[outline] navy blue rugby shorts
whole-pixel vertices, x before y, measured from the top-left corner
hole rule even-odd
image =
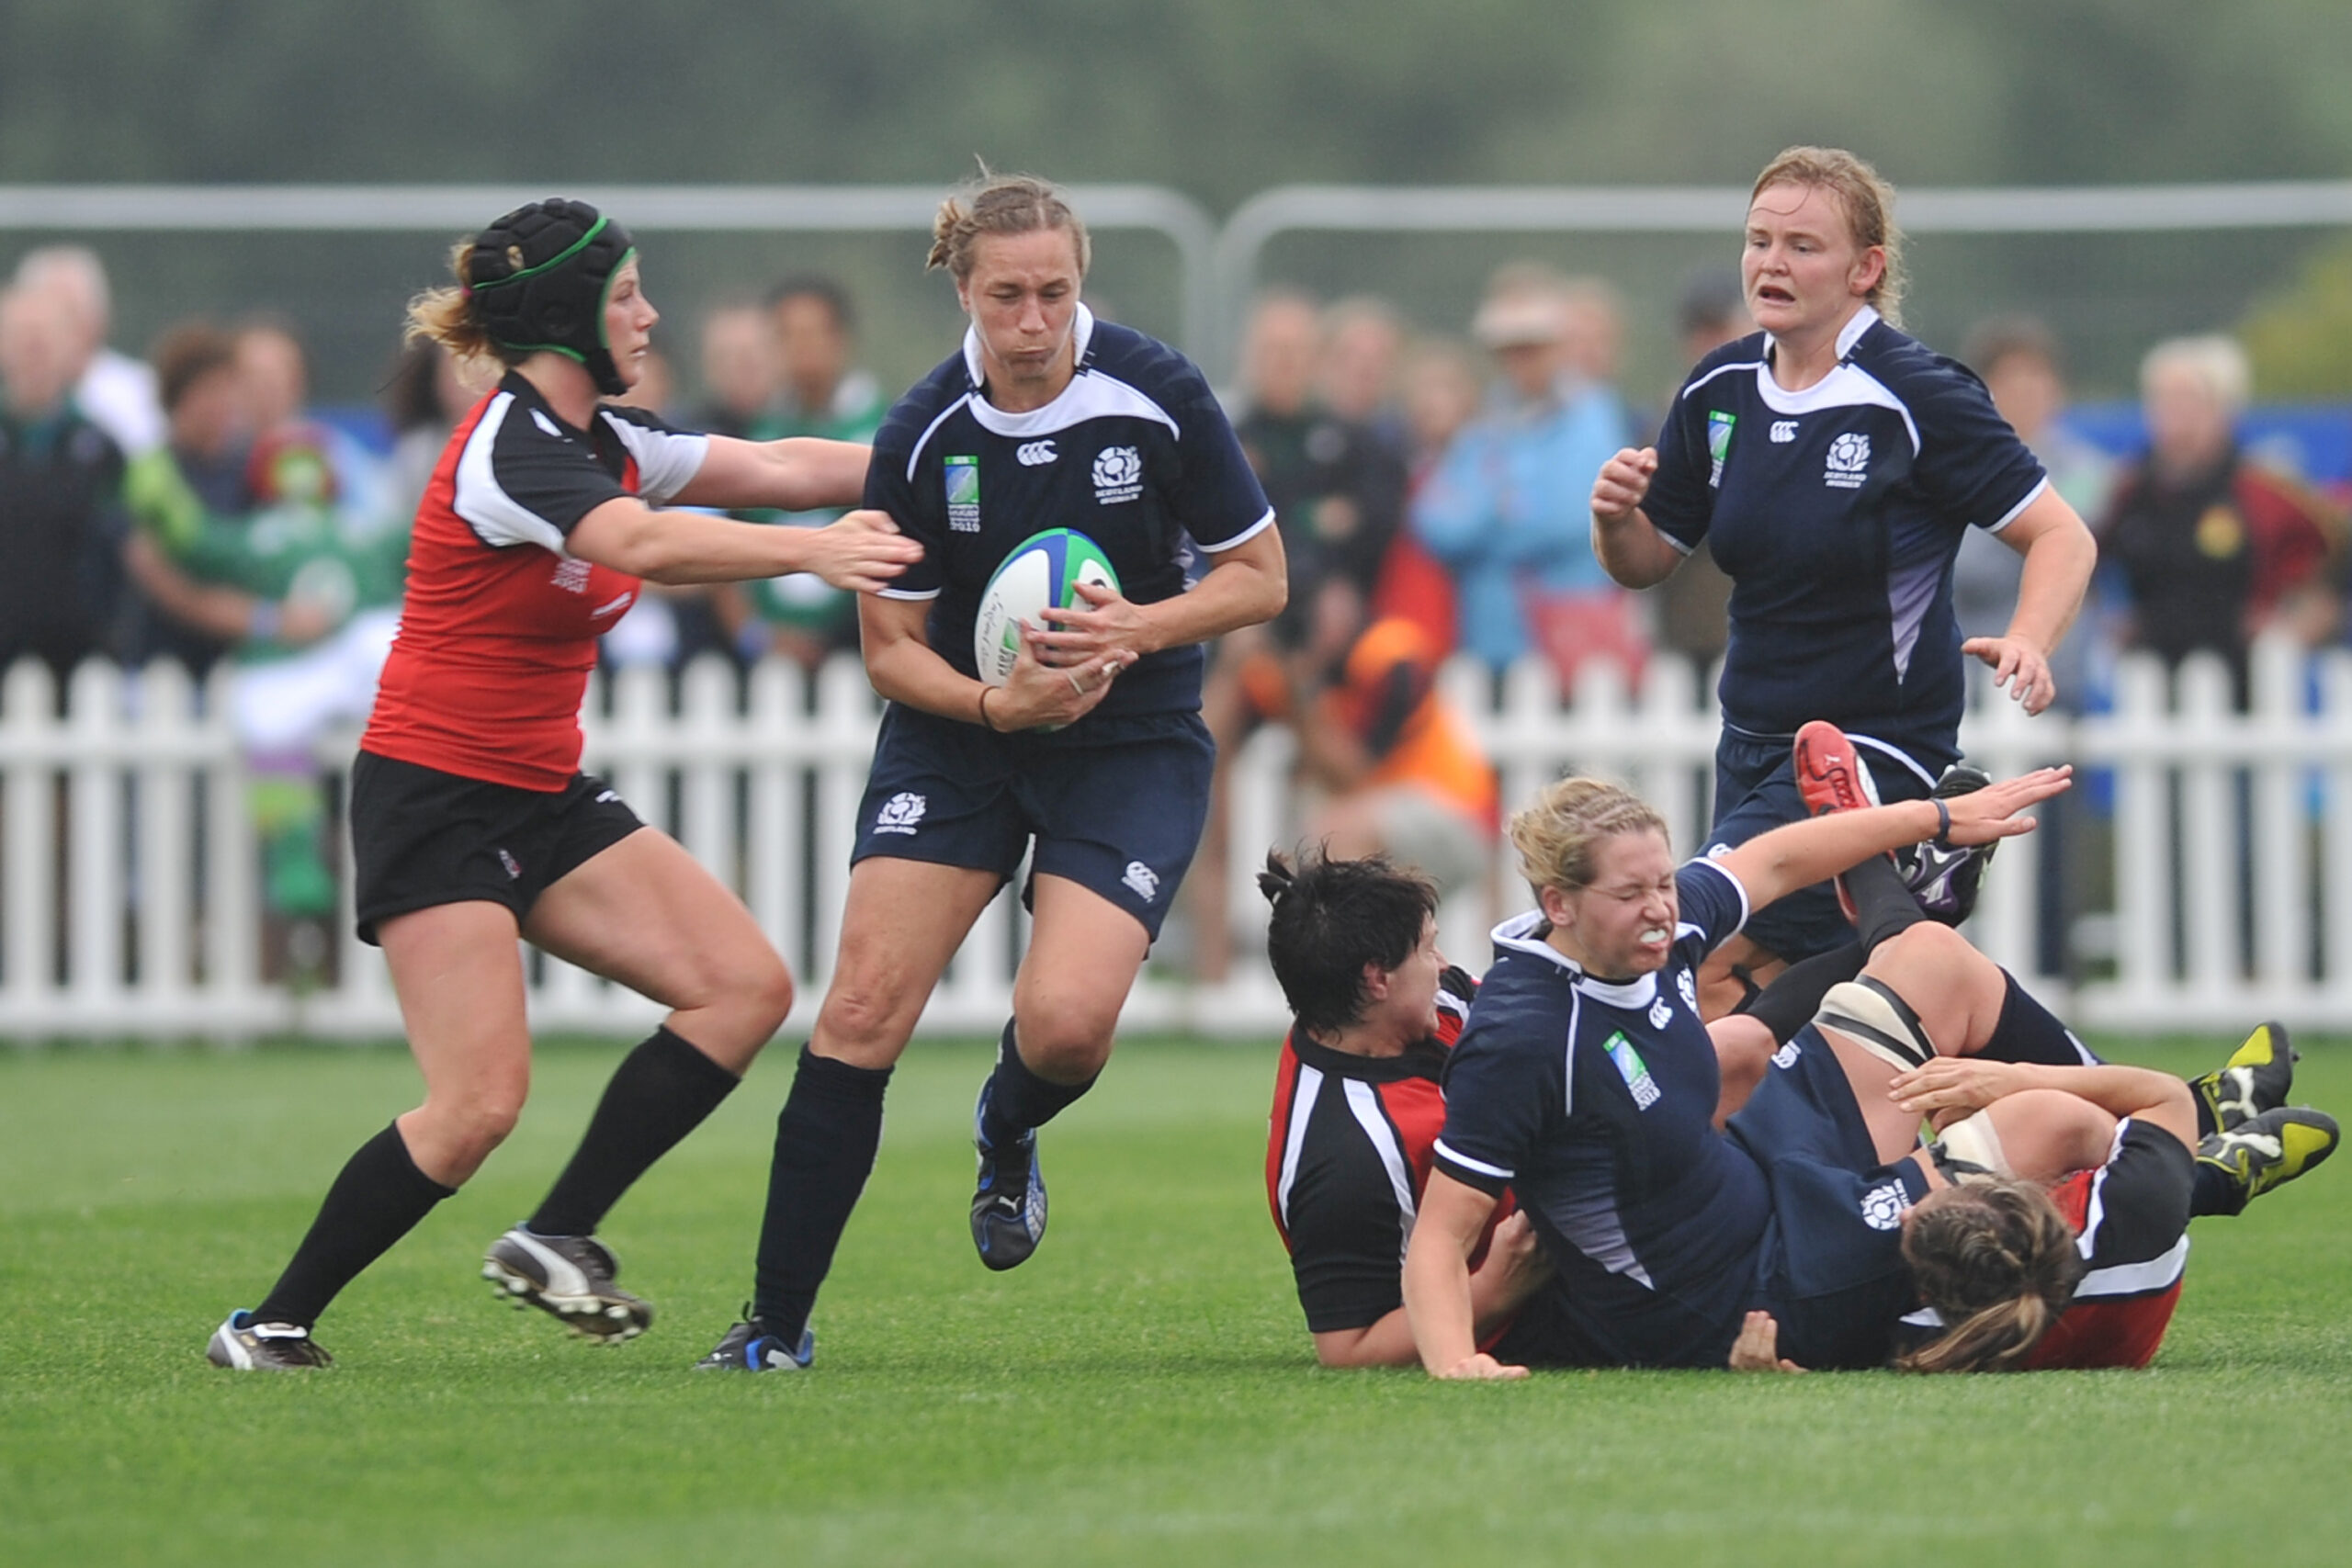
[[[1714,782],[1715,814],[1705,848],[1736,847],[1762,833],[1809,816],[1793,775],[1791,738],[1751,736],[1726,727],[1718,739]],[[1765,950],[1792,962],[1844,945],[1853,939],[1853,928],[1841,915],[1833,887],[1825,882],[1787,896],[1752,914],[1742,932]],[[1883,750],[1858,742],[1856,750],[1869,767],[1883,802],[1926,798],[1931,784]],[[1914,757],[1924,765],[1939,772],[1953,756]]]
[[[1779,1321],[1779,1354],[1810,1369],[1881,1366],[1889,1359],[1900,1317],[1916,1305],[1914,1287],[1900,1251],[1902,1213],[1928,1192],[1927,1179],[1914,1159],[1883,1167],[1842,1065],[1818,1030],[1807,1024],[1780,1051],[1747,1106],[1730,1120],[1728,1131],[1763,1168],[1773,1209],[1759,1263],[1760,1303]]]
[[[1133,915],[1154,941],[1198,845],[1207,812],[1215,748],[1197,712],[1092,716],[1067,731],[1000,734],[892,703],[886,711],[860,815],[852,863],[878,855],[988,871],[1010,879],[1035,840],[1031,873],[1057,875],[1086,887]]]

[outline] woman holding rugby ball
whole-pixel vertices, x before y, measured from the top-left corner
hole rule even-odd
[[[1194,851],[1205,813],[1214,748],[1198,716],[1204,640],[1269,619],[1283,606],[1287,571],[1270,507],[1204,378],[1182,355],[1141,333],[1094,318],[1079,299],[1090,255],[1087,230],[1055,187],[1028,176],[989,176],[942,203],[928,265],[949,271],[970,324],[960,350],[898,401],[876,438],[865,498],[923,547],[923,558],[860,609],[864,657],[873,686],[888,701],[864,801],[835,971],[778,1124],[752,1305],[701,1366],[761,1371],[808,1365],[809,1310],[876,1154],[886,1085],[933,988],[978,917],[1035,845],[1026,897],[1035,919],[995,1065],[975,1109],[979,1172],[970,1226],[983,1263],[1007,1269],[1032,1255],[1046,1221],[1035,1130],[1087,1091],[1108,1057],[1119,1011]],[[1081,534],[1101,551],[1119,587],[1080,582],[1078,604],[1021,632],[1018,654],[1000,685],[977,674],[973,630],[982,594],[1006,557],[1042,529]],[[1188,592],[1180,555],[1188,534],[1209,569]]]

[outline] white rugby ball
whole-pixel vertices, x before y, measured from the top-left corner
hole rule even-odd
[[[1000,564],[981,593],[975,622],[973,649],[977,676],[992,687],[1006,684],[1020,651],[1020,626],[1024,621],[1036,630],[1052,630],[1055,624],[1043,619],[1043,610],[1084,605],[1074,590],[1078,583],[1095,583],[1117,592],[1120,586],[1115,571],[1097,543],[1076,530],[1058,528],[1037,533],[1013,548]]]

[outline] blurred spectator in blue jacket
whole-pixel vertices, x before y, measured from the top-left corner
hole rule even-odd
[[[1592,555],[1585,502],[1574,481],[1605,463],[1628,437],[1629,418],[1616,389],[1592,378],[1589,370],[1613,356],[1613,347],[1597,335],[1613,329],[1593,293],[1543,267],[1516,263],[1497,272],[1472,324],[1472,334],[1493,354],[1501,373],[1483,413],[1460,433],[1414,499],[1411,520],[1422,544],[1453,572],[1458,591],[1463,645],[1498,672],[1532,649],[1544,651],[1567,680],[1583,653],[1608,651],[1623,656],[1638,647],[1629,604]]]

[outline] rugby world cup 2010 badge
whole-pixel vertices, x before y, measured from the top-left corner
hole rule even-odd
[[[1637,1109],[1645,1111],[1660,1098],[1662,1092],[1640,1055],[1621,1030],[1612,1033],[1604,1044],[1604,1050],[1626,1084]]]
[[[944,458],[944,489],[948,527],[956,532],[978,533],[980,527],[978,457],[975,455],[949,455]]]
[[[1106,505],[1134,501],[1140,496],[1142,466],[1139,450],[1132,446],[1104,447],[1097,456],[1091,469],[1098,503]]]
[[[1736,415],[1726,412],[1713,411],[1709,412],[1707,443],[1711,462],[1710,488],[1719,488],[1736,422]]]

